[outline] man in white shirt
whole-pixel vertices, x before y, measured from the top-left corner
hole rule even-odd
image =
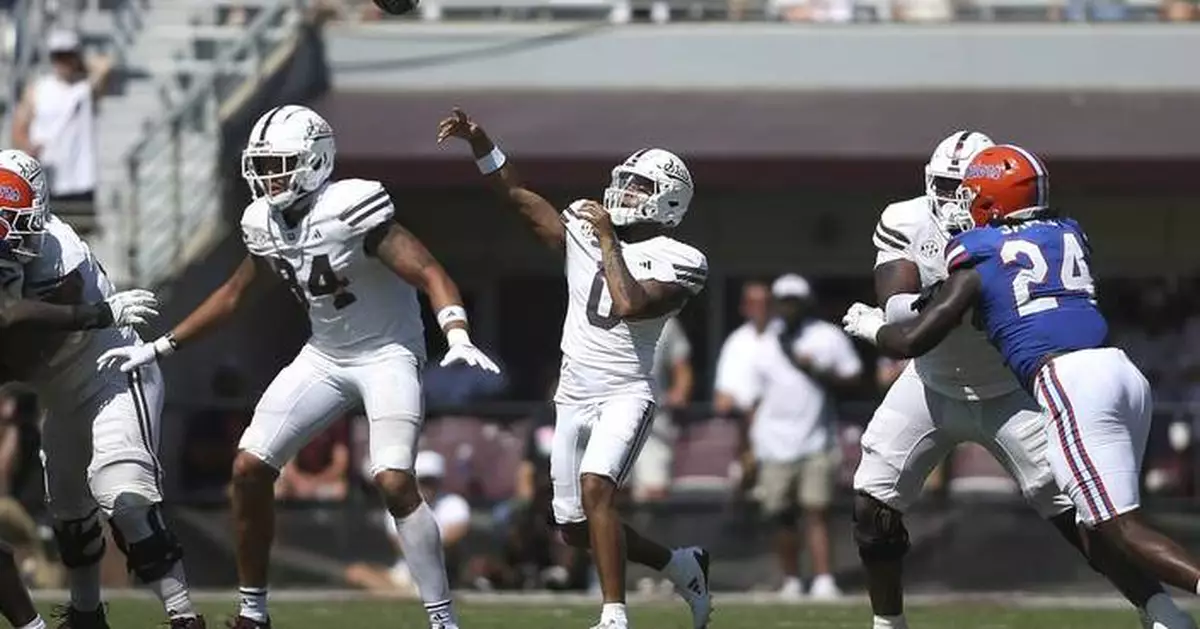
[[[95,120],[96,104],[104,90],[113,67],[112,61],[104,56],[90,62],[85,61],[80,35],[72,30],[56,29],[49,33],[46,43],[53,71],[29,83],[15,112],[13,138],[15,146],[38,159],[46,175],[55,204],[55,213],[64,218],[83,235],[87,236],[94,224],[94,199],[98,173]]]
[[[757,493],[765,515],[778,526],[776,545],[785,579],[780,594],[786,598],[798,598],[804,592],[799,577],[799,537],[796,522],[798,513],[804,516],[809,550],[815,575],[810,592],[814,598],[830,599],[841,595],[831,572],[827,509],[831,501],[838,455],[834,430],[836,408],[830,390],[851,384],[861,375],[862,364],[850,340],[838,326],[812,317],[813,298],[809,283],[797,274],[787,274],[774,281],[771,291],[782,329],[759,344],[755,366],[757,402],[750,429],[750,438],[758,469]]]
[[[717,414],[723,416],[748,413],[754,402],[754,364],[758,344],[767,334],[770,323],[770,290],[765,282],[749,282],[743,285],[740,312],[745,322],[728,336],[722,346],[718,359],[714,389],[714,406]]]

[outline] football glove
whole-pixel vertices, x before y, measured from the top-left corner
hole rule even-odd
[[[153,344],[143,344],[141,345],[132,345],[111,349],[103,353],[97,360],[98,370],[103,370],[117,365],[122,373],[128,373],[157,361],[158,354]]]
[[[944,284],[944,280],[939,280],[926,287],[920,292],[919,297],[912,303],[912,310],[915,312],[921,312],[931,303],[933,299]]]
[[[158,301],[155,295],[150,291],[142,289],[133,289],[116,293],[105,300],[105,304],[112,314],[113,327],[121,327],[144,324],[159,314],[156,309]]]
[[[884,313],[881,309],[856,302],[848,310],[843,319],[843,327],[848,334],[868,341],[874,344],[879,330],[885,323]]]
[[[447,353],[440,362],[440,366],[445,367],[453,364],[464,363],[469,366],[476,367],[488,372],[500,374],[500,367],[481,350],[473,345],[466,330],[461,328],[453,328],[447,331],[446,336],[449,346]]]

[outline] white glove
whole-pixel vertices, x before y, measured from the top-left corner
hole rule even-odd
[[[884,312],[879,308],[856,302],[848,310],[843,319],[843,327],[848,334],[868,341],[874,344],[879,330],[885,323]]]
[[[445,367],[453,364],[462,363],[490,372],[500,374],[500,367],[481,350],[473,345],[466,330],[459,328],[453,328],[447,331],[446,337],[450,347],[440,363],[440,366]]]
[[[132,345],[111,349],[102,354],[97,360],[98,370],[104,370],[117,364],[123,373],[129,373],[141,367],[156,362],[160,355],[166,355],[170,350],[163,352],[164,348],[170,347],[169,341],[163,341],[168,337],[163,337],[150,344]]]
[[[105,300],[112,314],[114,327],[121,327],[144,324],[159,314],[156,308],[159,303],[156,296],[151,291],[140,289],[133,289],[116,293]]]

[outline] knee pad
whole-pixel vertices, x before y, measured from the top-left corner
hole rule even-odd
[[[859,493],[855,498],[853,515],[854,535],[861,559],[865,563],[900,560],[906,554],[910,546],[908,533],[903,523],[903,514],[872,497]]]
[[[106,545],[100,518],[99,509],[95,509],[88,516],[79,519],[60,521],[55,524],[53,529],[62,563],[69,569],[82,568],[97,564],[103,557]]]
[[[141,509],[134,509],[113,516],[113,536],[118,546],[127,557],[127,570],[144,583],[148,583],[160,580],[183,558],[183,549],[175,536],[165,525],[162,519],[159,504]],[[131,537],[139,541],[127,542]]]

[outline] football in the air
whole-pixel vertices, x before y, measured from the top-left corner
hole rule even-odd
[[[388,14],[397,15],[401,15],[406,14],[415,9],[419,4],[419,0],[373,0],[375,5]]]

